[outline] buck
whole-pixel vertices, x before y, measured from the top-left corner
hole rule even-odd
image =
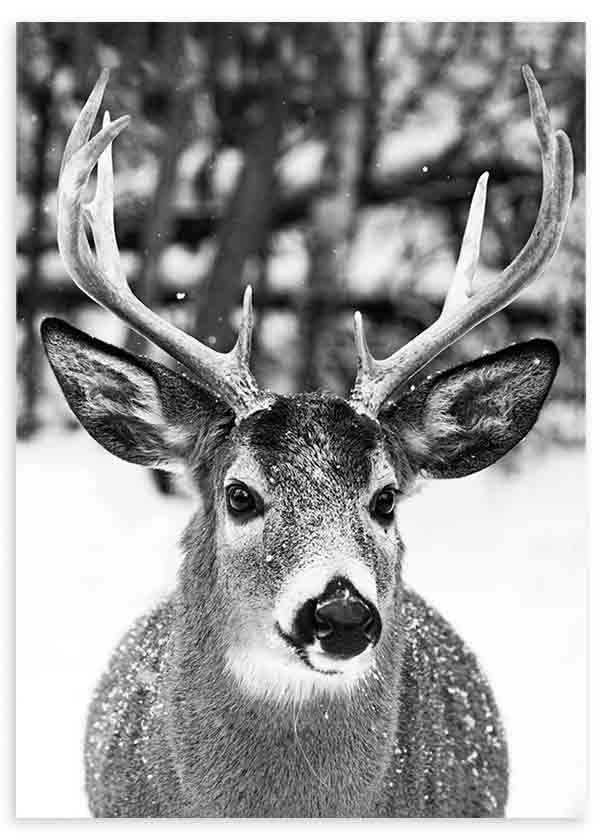
[[[354,319],[359,373],[348,401],[325,392],[283,396],[259,388],[249,368],[252,326],[251,290],[246,288],[239,338],[230,353],[219,353],[163,320],[133,295],[121,268],[113,223],[112,143],[129,121],[126,116],[112,122],[106,113],[102,129],[89,140],[108,78],[104,71],[72,130],[65,149],[58,190],[58,245],[69,274],[82,290],[185,367],[187,375],[95,339],[54,317],[43,321],[42,336],[49,361],[73,412],[92,437],[111,453],[134,464],[188,472],[203,501],[182,537],[183,559],[174,593],[135,624],[118,648],[93,697],[85,739],[86,787],[94,816],[270,817],[503,816],[508,790],[507,747],[495,700],[474,656],[444,619],[402,581],[401,499],[419,479],[467,476],[497,461],[529,432],[549,391],[559,363],[554,343],[534,338],[410,384],[425,365],[464,334],[507,305],[547,267],[561,240],[572,193],[572,153],[566,133],[553,131],[540,88],[530,68],[522,68],[542,157],[543,189],[536,225],[519,255],[495,280],[482,284],[475,279],[488,176],[483,174],[475,189],[455,273],[440,318],[392,356],[378,361],[369,352],[359,312]],[[96,163],[97,183],[94,200],[86,206],[81,196]],[[84,224],[91,226],[95,248],[89,245]]]

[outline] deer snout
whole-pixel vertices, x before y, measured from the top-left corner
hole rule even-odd
[[[319,640],[323,652],[334,658],[349,659],[363,652],[369,644],[376,645],[381,633],[381,621],[377,608],[362,596],[346,578],[334,578],[319,597],[308,602],[302,607],[299,614],[304,624],[304,636],[308,630],[313,637]]]

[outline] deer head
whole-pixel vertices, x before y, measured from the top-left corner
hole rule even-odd
[[[82,290],[186,367],[188,376],[95,339],[57,319],[44,320],[41,333],[48,358],[70,406],[84,427],[106,450],[131,463],[171,470],[188,470],[204,501],[183,539],[187,550],[181,580],[186,593],[197,592],[197,571],[206,590],[198,595],[193,624],[220,650],[226,671],[247,694],[304,697],[320,692],[350,691],[372,667],[383,644],[394,632],[394,603],[401,589],[401,501],[419,476],[457,478],[489,466],[518,443],[533,426],[555,376],[559,356],[552,342],[532,339],[410,385],[416,374],[445,348],[505,306],[542,273],[557,250],[565,224],[572,191],[572,155],[567,135],[552,130],[542,93],[529,67],[523,71],[542,156],[543,190],[536,226],[518,257],[492,282],[477,285],[475,276],[484,211],[487,173],[477,183],[456,270],[442,313],[433,325],[387,359],[374,360],[367,347],[359,313],[355,317],[358,375],[349,401],[327,394],[277,395],[259,388],[249,369],[252,322],[251,289],[246,290],[239,338],[230,353],[219,354],[160,318],[133,296],[122,271],[114,232],[111,144],[128,122],[127,116],[112,122],[106,114],[101,131],[89,140],[108,77],[103,72],[67,141],[59,183],[58,244],[69,274]],[[82,194],[94,165],[98,165],[97,191],[91,204],[82,204]],[[95,253],[91,250],[84,227],[87,221],[93,234]]]

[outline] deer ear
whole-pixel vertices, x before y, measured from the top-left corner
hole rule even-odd
[[[434,376],[403,395],[397,404],[392,403],[380,413],[379,419],[393,447],[402,447],[414,469],[431,477],[452,478],[468,475],[491,465],[516,445],[532,429],[553,381],[559,364],[558,350],[551,341],[537,339],[513,346]]]
[[[71,409],[89,434],[109,452],[126,461],[139,465],[173,471],[181,469],[199,437],[217,416],[226,416],[229,410],[203,389],[183,376],[151,360],[139,358],[123,350],[95,339],[65,322],[55,318],[47,318],[41,325],[41,336],[50,364]]]

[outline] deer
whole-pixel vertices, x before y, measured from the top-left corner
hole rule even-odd
[[[130,120],[105,114],[101,129],[91,136],[109,76],[104,70],[68,136],[59,178],[56,238],[68,274],[82,291],[178,362],[177,369],[107,344],[52,316],[44,320],[40,329],[47,358],[70,408],[86,431],[110,453],[132,464],[187,474],[198,494],[199,506],[181,537],[182,558],[174,591],[135,622],[117,648],[92,697],[85,733],[85,782],[90,811],[97,817],[501,817],[506,811],[509,775],[507,740],[494,695],[474,654],[439,612],[403,582],[402,500],[420,480],[463,477],[487,468],[516,446],[534,425],[556,375],[560,356],[552,340],[532,338],[430,376],[417,376],[442,351],[509,304],[547,268],[561,241],[573,190],[573,157],[567,134],[553,129],[540,87],[529,65],[522,68],[542,161],[542,193],[534,230],[516,258],[498,275],[482,284],[476,277],[485,208],[487,172],[474,189],[455,271],[439,319],[387,358],[376,359],[369,350],[360,313],[354,314],[357,376],[348,399],[326,392],[279,394],[260,388],[250,369],[253,316],[251,287],[245,288],[238,339],[230,352],[219,352],[163,319],[134,295],[122,270],[115,232],[112,144]],[[94,167],[98,167],[94,198],[84,204],[83,193]]]

